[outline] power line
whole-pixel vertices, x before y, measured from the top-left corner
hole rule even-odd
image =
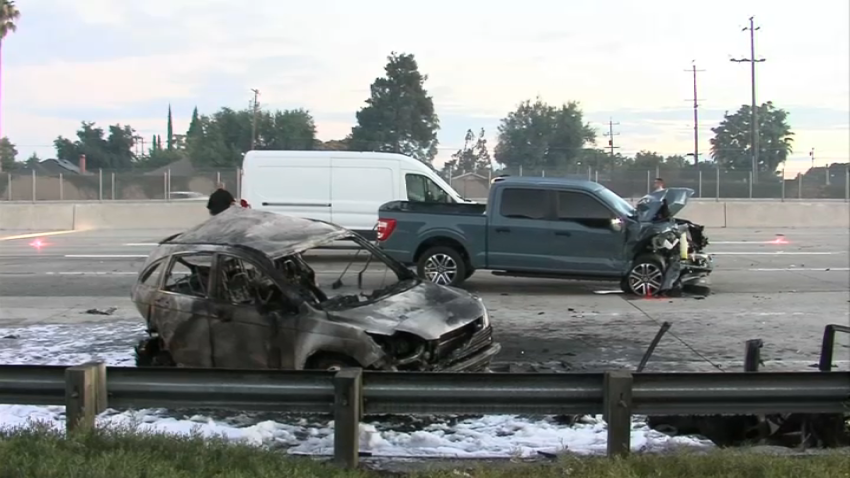
[[[751,67],[751,108],[752,152],[752,160],[753,182],[758,182],[759,134],[756,97],[756,75],[755,64],[766,61],[764,58],[756,59],[755,54],[755,32],[761,28],[754,26],[754,17],[749,17],[749,27],[744,27],[741,31],[749,31],[750,39],[750,58],[730,59],[730,61],[738,63],[750,63]]]
[[[693,99],[692,97],[693,105],[694,125],[693,129],[694,133],[694,147],[693,154],[695,167],[698,167],[699,157],[699,129],[698,111],[700,99],[698,99],[697,80],[697,73],[706,71],[704,70],[698,70],[693,59],[691,69],[684,71],[692,72],[693,76]]]
[[[615,147],[613,137],[618,135],[621,133],[614,133],[613,128],[615,125],[619,125],[619,123],[614,123],[610,117],[608,123],[609,129],[608,133],[603,134],[609,138],[608,143],[608,148],[612,157],[614,154],[614,149],[620,149],[616,145]]]

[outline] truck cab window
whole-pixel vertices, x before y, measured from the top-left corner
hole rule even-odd
[[[533,189],[507,188],[502,191],[500,211],[499,214],[508,218],[545,220],[548,200],[547,198],[548,194],[546,190]]]
[[[570,221],[577,222],[589,227],[600,228],[607,228],[610,224],[610,220],[615,216],[612,212],[596,199],[586,194],[574,192],[561,191],[557,193],[557,217],[559,221]]]
[[[447,203],[452,202],[450,196],[432,180],[425,176],[417,174],[406,174],[405,178],[408,200],[416,202]]]

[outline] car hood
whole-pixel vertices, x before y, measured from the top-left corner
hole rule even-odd
[[[685,207],[690,197],[694,196],[695,190],[688,188],[669,188],[650,193],[639,200],[635,207],[638,220],[642,222],[651,222],[659,212],[666,202],[669,211],[670,217],[673,217]]]
[[[384,335],[391,335],[397,332],[404,332],[416,335],[426,340],[434,340],[447,333],[474,321],[485,314],[486,310],[481,301],[471,294],[462,290],[438,285],[422,280],[419,284],[403,292],[384,298],[373,303],[348,309],[328,311],[330,319],[362,326],[366,332]]]

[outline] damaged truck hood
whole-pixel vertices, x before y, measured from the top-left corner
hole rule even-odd
[[[422,280],[419,284],[403,292],[382,299],[374,303],[345,310],[337,310],[327,311],[331,320],[342,321],[362,326],[367,332],[384,335],[391,335],[397,332],[405,332],[419,336],[426,340],[435,340],[447,333],[482,317],[487,312],[482,303],[472,295],[462,290],[441,286]]]
[[[639,200],[635,207],[637,214],[637,219],[641,222],[652,222],[656,217],[666,202],[666,204],[671,218],[682,210],[686,205],[689,199],[694,195],[695,191],[689,188],[668,188],[648,194]]]

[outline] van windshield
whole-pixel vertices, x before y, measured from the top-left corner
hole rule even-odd
[[[466,202],[452,187],[452,186],[445,181],[437,174],[434,174],[428,177],[433,181],[449,195],[453,200],[453,202]]]

